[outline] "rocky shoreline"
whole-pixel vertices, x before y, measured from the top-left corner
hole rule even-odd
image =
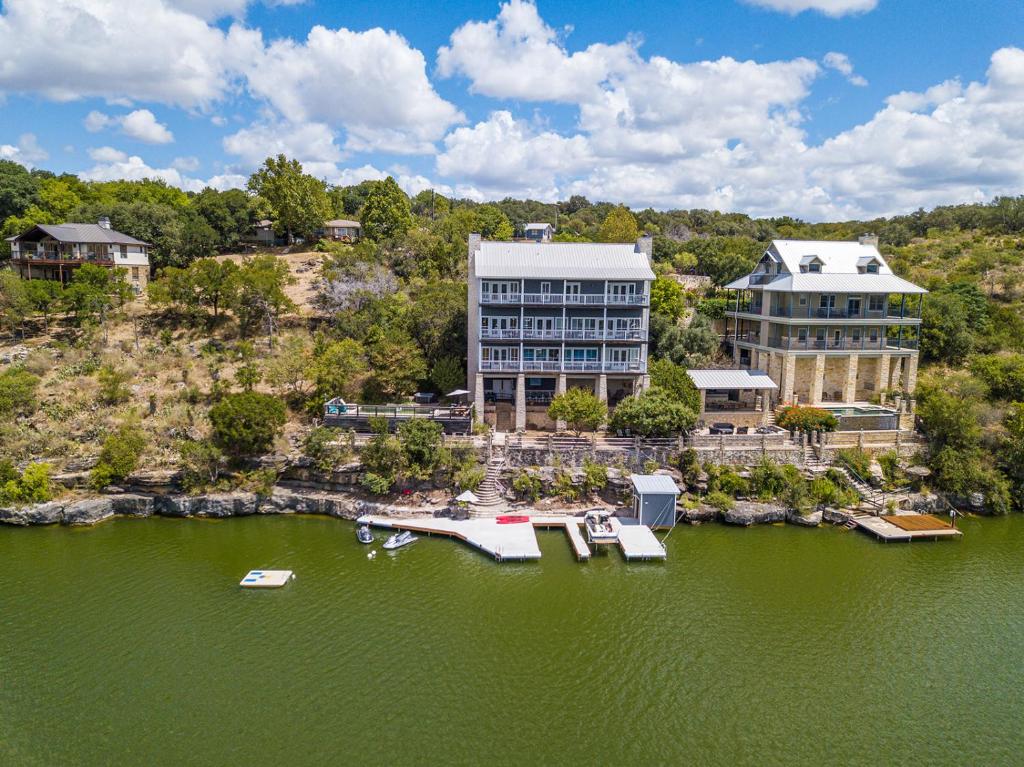
[[[314,514],[353,520],[364,514],[400,514],[404,516],[433,513],[433,509],[406,509],[365,500],[351,495],[336,493],[300,493],[287,488],[275,487],[270,495],[242,492],[215,493],[193,496],[132,493],[120,493],[91,498],[49,502],[32,506],[0,508],[0,524],[19,526],[53,525],[90,526],[115,517],[142,518],[157,516],[184,518],[220,518],[274,514]]]
[[[158,516],[177,518],[221,518],[276,514],[310,514],[328,516],[352,521],[365,514],[408,517],[446,513],[446,507],[404,507],[368,500],[350,492],[325,492],[293,489],[278,486],[268,495],[245,492],[225,492],[196,495],[126,492],[81,499],[59,500],[31,506],[0,508],[0,524],[16,526],[40,526],[45,525],[90,526],[116,517],[139,518]],[[724,512],[704,504],[680,510],[680,522],[695,524],[717,522],[737,526],[785,523],[812,528],[824,523],[843,524],[850,518],[849,513],[834,508],[803,515],[775,504],[738,501],[733,508]]]

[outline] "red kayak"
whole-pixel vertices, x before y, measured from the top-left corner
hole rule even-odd
[[[530,519],[529,516],[521,515],[501,515],[496,517],[497,524],[505,524],[528,523]]]

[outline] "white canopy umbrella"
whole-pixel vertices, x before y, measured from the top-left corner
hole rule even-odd
[[[453,397],[464,396],[470,394],[471,392],[467,390],[463,389],[457,389],[452,391],[445,395],[447,397]]]
[[[472,491],[467,490],[455,498],[456,502],[469,503],[473,504],[478,503],[478,499]]]

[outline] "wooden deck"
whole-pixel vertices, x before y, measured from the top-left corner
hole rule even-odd
[[[894,515],[878,517],[858,513],[853,519],[859,529],[866,531],[884,542],[909,542],[915,540],[937,540],[943,538],[955,539],[962,536],[962,532],[929,515]],[[931,521],[914,519],[919,517],[930,517]],[[892,521],[896,516],[900,519],[897,524]]]
[[[500,561],[522,561],[539,559],[541,555],[533,526],[527,523],[500,525],[493,519],[454,520],[443,518],[415,518],[401,519],[368,515],[358,518],[357,523],[388,529],[405,530],[431,535],[442,535],[459,539]]]

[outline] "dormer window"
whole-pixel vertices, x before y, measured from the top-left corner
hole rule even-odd
[[[870,274],[877,274],[879,270],[879,266],[877,262],[873,262],[866,265],[866,272]]]
[[[821,273],[822,262],[821,259],[813,255],[805,256],[800,260],[800,269],[801,273]]]
[[[857,264],[859,273],[864,274],[879,274],[880,263],[877,258],[868,256],[859,259]]]
[[[817,262],[813,262],[807,265],[807,271],[810,273],[821,273],[821,264]]]

